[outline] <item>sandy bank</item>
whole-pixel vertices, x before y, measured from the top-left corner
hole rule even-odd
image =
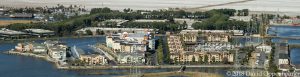
[[[27,20],[0,20],[0,26],[6,26],[11,24],[20,23],[32,23],[37,21]]]

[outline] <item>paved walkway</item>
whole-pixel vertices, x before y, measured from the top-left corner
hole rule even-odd
[[[109,60],[115,60],[115,58],[111,55],[105,51],[101,49],[96,47],[97,46],[91,45],[90,46],[98,51],[95,52],[103,53]]]

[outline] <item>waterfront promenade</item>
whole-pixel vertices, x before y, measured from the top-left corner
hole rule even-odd
[[[127,76],[119,76],[122,77],[169,77],[176,76],[174,77],[179,76],[182,77],[180,76],[187,77],[224,77],[219,74],[213,73],[196,72],[161,72],[159,73],[142,73],[144,74],[139,73],[135,74],[131,74]]]
[[[166,68],[181,68],[182,66],[186,66],[188,68],[265,68],[263,67],[259,67],[245,66],[239,65],[241,66],[231,65],[157,65],[153,66],[147,65],[139,65],[135,66],[123,65],[111,65],[95,66],[75,66],[63,65],[65,66],[60,65],[52,60],[48,57],[44,55],[38,55],[31,53],[23,53],[12,51],[3,52],[6,54],[16,55],[29,56],[37,58],[40,58],[53,63],[55,64],[56,68],[66,70],[84,69],[128,69],[133,68],[148,69],[163,68],[161,69]]]

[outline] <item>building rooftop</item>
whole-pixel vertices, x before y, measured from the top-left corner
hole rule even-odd
[[[129,32],[128,37],[143,37],[147,35],[144,33],[130,33]]]
[[[66,51],[64,49],[57,46],[49,46],[49,50],[50,49],[54,52]]]
[[[231,16],[230,19],[233,20],[244,21],[248,22],[253,18],[250,16]]]
[[[4,28],[3,27],[0,31],[0,34],[13,35],[19,35],[26,34],[26,33],[18,31],[6,29]]]
[[[118,22],[116,23],[120,24],[124,23],[130,20],[120,19],[109,19],[111,20],[106,20],[103,22]]]
[[[229,33],[233,32],[235,34],[242,34],[245,32],[242,30],[183,30],[179,33],[183,34],[188,33],[199,33],[197,32],[206,33]]]
[[[87,28],[83,28],[77,31],[84,31],[88,30],[95,31],[98,29],[106,31],[108,30],[111,31],[126,30],[127,31],[154,31],[154,29],[140,28],[109,28],[95,27],[85,27]]]
[[[43,44],[37,43],[32,43],[33,47],[36,48],[45,48],[47,47]]]
[[[84,56],[93,57],[103,56],[104,57],[103,55],[95,54],[83,54],[80,56]]]
[[[29,18],[33,17],[33,14],[21,13],[18,13],[10,15],[10,17],[18,17],[25,18]]]
[[[54,33],[54,31],[47,30],[43,29],[26,29],[24,30],[29,32],[42,34],[43,33]]]
[[[200,51],[198,50],[202,51],[211,52],[222,51],[226,51],[234,49],[236,46],[229,43],[205,43],[203,44],[199,44],[195,49],[196,51]]]
[[[166,20],[157,20],[145,19],[140,19],[138,20],[134,20],[134,22],[167,22],[169,20],[164,19]]]
[[[138,52],[128,53],[126,52],[116,53],[120,56],[128,56],[126,55],[135,56],[144,56],[145,54],[146,53],[142,52],[136,51]]]
[[[279,67],[281,69],[290,69],[292,67],[290,65],[286,64],[280,64]]]
[[[289,55],[284,53],[279,53],[279,59],[289,59]]]

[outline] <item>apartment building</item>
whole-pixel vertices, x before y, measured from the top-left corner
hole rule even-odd
[[[99,54],[95,54],[83,55],[84,54],[80,55],[80,60],[89,65],[103,65],[107,64],[107,58],[106,60],[105,56]]]
[[[207,37],[207,42],[229,42],[229,40],[230,36],[228,34],[218,33],[208,33],[206,37]]]

